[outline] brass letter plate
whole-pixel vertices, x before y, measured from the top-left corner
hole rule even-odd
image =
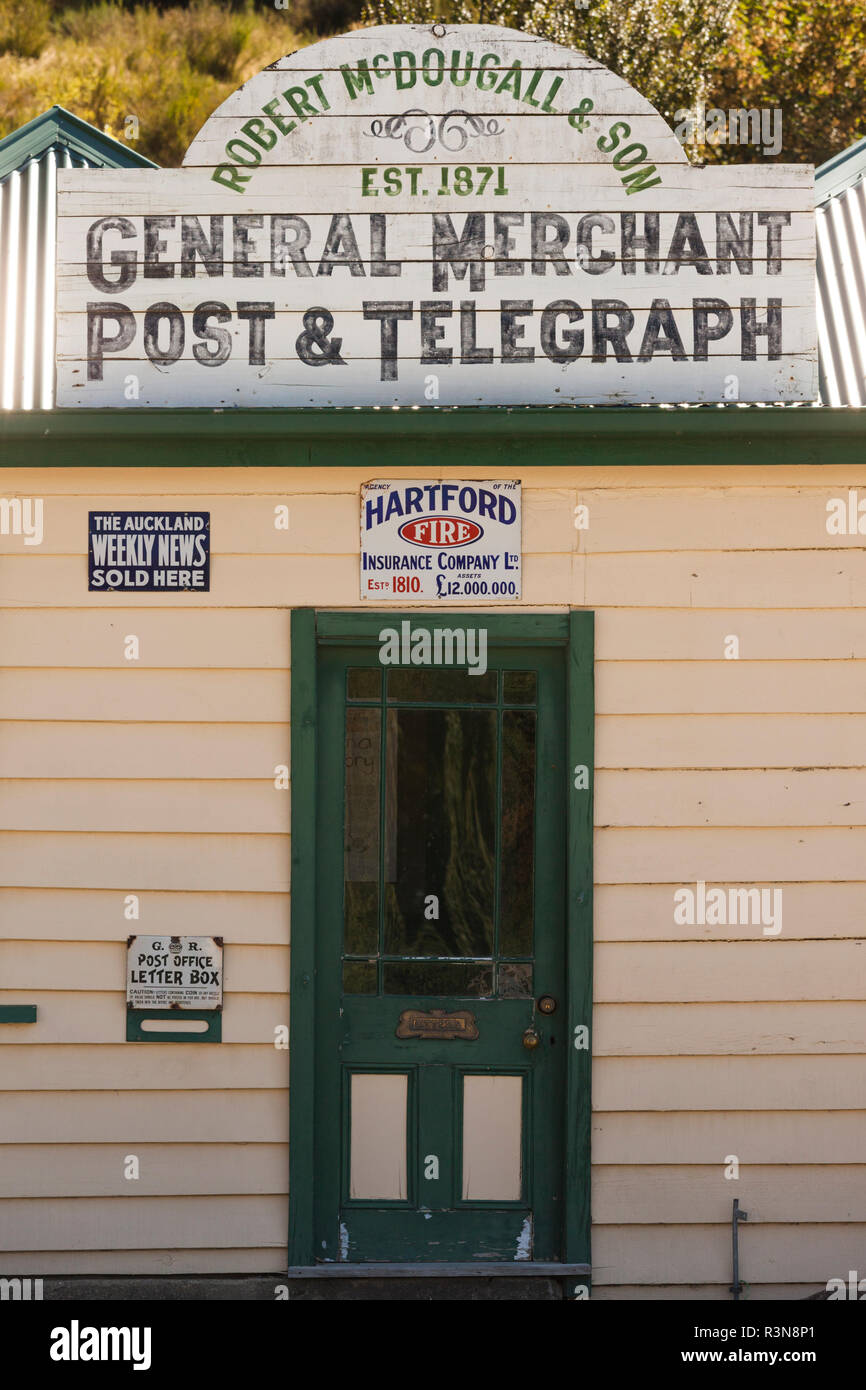
[[[469,1041],[477,1039],[479,1035],[475,1017],[471,1012],[464,1010],[448,1013],[438,1008],[425,1013],[416,1009],[410,1009],[401,1013],[396,1030],[396,1037],[401,1038],[440,1039],[452,1040],[461,1039]]]

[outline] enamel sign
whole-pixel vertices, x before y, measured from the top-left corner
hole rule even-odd
[[[57,399],[60,406],[358,407],[813,400],[817,390],[814,179],[812,166],[693,166],[670,126],[629,84],[587,56],[523,33],[485,25],[369,27],[307,47],[261,72],[223,102],[193,141],[180,169],[59,169]]]
[[[89,591],[154,592],[208,591],[210,574],[210,513],[173,511],[153,512],[89,511]]]
[[[408,481],[372,481],[361,489],[361,598],[384,601],[481,599],[486,602],[518,599],[521,594],[521,485],[519,481]]]
[[[127,1005],[135,1009],[220,1009],[222,1005],[223,961],[222,940],[217,938],[157,936],[133,936],[128,940],[127,963]]]

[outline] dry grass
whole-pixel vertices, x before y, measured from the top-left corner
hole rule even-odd
[[[190,141],[219,103],[252,75],[285,54],[303,46],[305,38],[292,30],[285,11],[262,4],[230,8],[213,0],[194,0],[189,6],[156,9],[148,5],[99,4],[82,6],[52,5],[49,0],[0,0],[0,135],[8,134],[52,105],[59,104],[164,166],[178,165]],[[138,119],[138,139],[127,138],[133,128],[127,118]]]
[[[178,165],[191,140],[217,106],[241,84],[264,67],[324,33],[352,29],[362,13],[381,22],[420,20],[432,10],[456,19],[474,17],[527,29],[587,52],[626,78],[670,119],[698,96],[721,108],[779,107],[785,116],[782,161],[822,161],[863,135],[866,82],[866,0],[739,0],[730,15],[732,0],[595,0],[585,9],[573,0],[288,0],[288,8],[276,8],[277,0],[163,0],[122,4],[115,0],[0,0],[0,136],[10,133],[57,102],[165,166]],[[758,147],[721,145],[700,147],[704,159],[765,162]],[[132,139],[129,116],[138,121],[138,139]],[[684,28],[687,15],[695,17],[687,39]]]

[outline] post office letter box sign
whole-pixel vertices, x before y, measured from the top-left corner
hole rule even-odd
[[[163,935],[135,935],[128,940],[127,967],[127,1003],[129,1008],[162,1010],[173,1008],[203,1010],[217,1010],[222,1008],[223,952],[221,938],[176,936]]]
[[[361,489],[361,598],[379,601],[444,600],[509,601],[521,595],[521,483],[517,481],[428,481],[372,481]]]

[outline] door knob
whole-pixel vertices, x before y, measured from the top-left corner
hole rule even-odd
[[[540,1044],[540,1035],[531,1027],[525,1030],[522,1037],[523,1046],[530,1051],[534,1049]]]

